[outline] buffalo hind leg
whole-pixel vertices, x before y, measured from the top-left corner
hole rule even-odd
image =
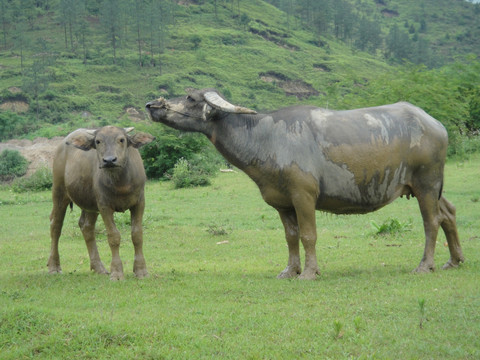
[[[279,214],[285,230],[285,234],[289,252],[289,257],[287,267],[276,277],[281,279],[297,277],[301,272],[301,263],[299,251],[299,231],[296,213],[292,210],[288,211],[278,210]]]
[[[442,196],[439,201],[439,205],[440,211],[442,218],[441,226],[445,234],[447,241],[449,249],[450,255],[450,259],[444,265],[442,268],[445,269],[456,268],[462,262],[464,262],[464,258],[462,250],[460,245],[458,233],[456,223],[456,211],[455,206]]]
[[[134,246],[134,262],[133,271],[137,278],[145,278],[148,274],[146,264],[143,253],[143,235],[142,222],[144,210],[144,201],[142,201],[137,205],[130,209],[131,217],[131,234],[132,242]]]
[[[420,263],[414,272],[421,273],[431,272],[435,270],[434,257],[435,248],[438,231],[440,225],[441,219],[438,200],[434,193],[431,192],[421,196],[417,196],[421,213],[423,219],[425,236],[425,247],[423,256]]]
[[[88,250],[90,261],[90,269],[94,271],[99,274],[108,274],[108,273],[100,259],[96,243],[95,236],[95,225],[98,215],[98,213],[87,212],[83,210],[82,211],[78,224],[81,230]]]
[[[305,251],[305,264],[304,269],[298,279],[311,280],[315,280],[317,275],[321,275],[317,264],[316,247],[315,249],[317,237],[316,228],[315,205],[316,197],[311,196],[308,192],[304,194],[299,194],[293,198],[293,203],[294,205],[298,223],[300,239]]]

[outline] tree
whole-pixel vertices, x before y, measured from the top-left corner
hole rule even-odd
[[[371,21],[364,17],[362,17],[359,22],[357,34],[357,38],[355,42],[356,47],[362,50],[367,50],[371,52],[374,52],[382,45],[381,30],[380,26],[377,21]]]
[[[46,67],[41,59],[36,59],[33,63],[28,69],[23,79],[23,87],[27,93],[31,94],[34,100],[35,104],[35,111],[37,122],[39,119],[39,112],[40,108],[39,103],[39,98],[40,94],[46,90],[48,86],[49,81],[49,77],[46,71]]]
[[[73,51],[73,39],[74,25],[77,18],[76,7],[77,9],[77,2],[74,0],[60,0],[59,8],[60,12],[59,21],[63,26],[64,30],[64,34],[65,48],[68,49],[68,39],[70,39],[70,47]]]
[[[35,4],[35,0],[19,0],[20,2],[19,6],[23,17],[28,24],[29,26],[29,30],[33,30],[36,16],[35,8],[36,8]]]
[[[469,95],[468,107],[469,117],[466,123],[467,129],[472,132],[480,130],[480,87],[477,87],[470,90]]]
[[[116,64],[117,60],[116,54],[121,32],[121,7],[118,5],[123,4],[123,0],[122,2],[115,0],[105,0],[102,2],[101,13],[101,17],[102,23],[106,32],[107,39],[108,39],[112,48],[113,54],[113,63]]]
[[[0,0],[0,18],[2,30],[3,46],[4,49],[7,49],[7,37],[8,29],[10,24],[8,12],[8,7],[7,0]]]
[[[244,31],[245,31],[248,24],[250,23],[251,19],[246,13],[242,13],[239,20],[240,24],[244,26],[243,27]]]
[[[346,40],[352,37],[353,28],[356,22],[355,16],[351,9],[351,5],[344,0],[338,0],[335,7],[333,20],[334,22],[334,33],[336,37]]]
[[[432,58],[429,44],[428,40],[424,39],[423,37],[419,37],[417,41],[412,44],[412,48],[413,50],[411,59],[414,63],[419,64],[424,64],[428,66],[430,66],[432,62]]]
[[[333,6],[330,0],[326,0],[322,1],[314,1],[312,4],[313,15],[312,24],[314,28],[319,36],[324,33],[328,31],[333,15]]]
[[[78,40],[78,41],[82,48],[82,52],[83,64],[87,64],[87,43],[88,45],[87,38],[90,34],[89,25],[87,19],[88,13],[87,4],[88,0],[78,0],[78,18],[77,23],[78,25],[75,32],[75,36]]]
[[[155,54],[159,55],[163,53],[166,45],[165,46],[168,30],[168,25],[173,22],[173,4],[169,1],[164,0],[162,1],[150,1],[147,5],[147,22],[146,20],[147,28],[147,41],[149,42],[150,54],[150,64],[156,67],[157,63],[155,60]],[[159,57],[158,64],[161,72],[161,62]]]
[[[54,65],[55,61],[55,56],[48,48],[48,44],[45,40],[40,38],[36,45],[38,51],[34,56],[33,64],[27,69],[25,76],[23,76],[23,87],[27,93],[31,94],[35,102],[35,107],[36,119],[39,120],[39,110],[40,112],[39,98],[40,94],[46,91],[51,80],[50,74],[48,70],[49,66]]]
[[[420,27],[419,32],[422,33],[426,33],[427,31],[427,24],[425,18],[426,17],[422,17],[421,21],[420,22]]]
[[[145,12],[146,6],[145,1],[141,0],[135,0],[135,12],[136,16],[135,20],[135,24],[137,39],[138,50],[139,62],[139,67],[143,67],[142,54],[142,45],[144,40],[143,37],[143,19]]]
[[[26,35],[27,30],[27,26],[26,25],[23,21],[19,21],[16,25],[14,32],[13,38],[14,40],[14,49],[20,52],[20,64],[22,75],[24,71],[24,51],[28,46],[30,42],[30,38]]]
[[[386,39],[386,57],[391,59],[395,59],[400,62],[406,60],[410,59],[411,54],[410,51],[410,40],[407,34],[398,27],[398,25],[394,25],[390,30],[388,35]]]

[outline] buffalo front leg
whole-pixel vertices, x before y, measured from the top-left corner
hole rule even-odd
[[[143,233],[142,222],[144,210],[144,199],[141,203],[131,209],[130,208],[131,218],[131,233],[132,241],[134,248],[134,263],[133,270],[137,278],[145,278],[148,274],[146,264],[143,253]]]
[[[60,258],[58,248],[59,239],[61,235],[62,229],[67,207],[70,201],[64,197],[64,193],[61,189],[55,188],[52,190],[53,206],[52,211],[50,215],[50,225],[51,247],[49,259],[47,265],[49,274],[61,273],[62,271],[60,264]]]
[[[123,280],[124,278],[123,265],[119,254],[119,250],[121,238],[120,233],[116,227],[113,216],[114,212],[111,208],[102,208],[100,212],[106,228],[109,245],[111,250],[112,256],[110,271],[110,280]]]
[[[299,231],[296,213],[294,210],[287,211],[283,211],[279,210],[279,214],[285,230],[285,234],[289,252],[289,257],[287,266],[276,278],[282,279],[296,277],[301,273],[301,263],[299,251]]]
[[[449,249],[450,255],[450,259],[444,264],[443,269],[456,268],[462,262],[464,262],[464,258],[462,250],[460,245],[458,233],[456,223],[456,211],[455,206],[442,196],[439,201],[440,212],[442,216],[441,226],[445,234],[447,241]]]
[[[96,243],[95,236],[95,224],[99,213],[95,213],[87,212],[82,210],[82,212],[78,223],[81,230],[88,250],[90,261],[90,269],[94,271],[99,274],[108,274],[108,273],[100,259]]]

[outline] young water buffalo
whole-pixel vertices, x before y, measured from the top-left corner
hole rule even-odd
[[[56,150],[53,166],[53,186],[52,190],[53,208],[50,216],[51,250],[48,265],[49,273],[61,273],[58,244],[67,207],[73,202],[82,209],[79,224],[88,249],[91,269],[100,274],[109,274],[100,259],[95,240],[95,225],[99,212],[102,217],[107,231],[112,257],[110,279],[115,280],[124,279],[122,262],[119,256],[120,234],[114,223],[114,212],[123,212],[130,209],[131,219],[131,235],[135,250],[133,270],[138,279],[148,275],[142,249],[143,240],[142,229],[142,220],[145,206],[144,189],[146,178],[142,160],[137,148],[151,142],[155,137],[145,133],[128,134],[133,128],[124,129],[111,126],[107,126],[96,130],[79,129],[69,134]]]
[[[423,217],[426,241],[424,254],[416,272],[426,272],[434,270],[434,251],[439,226],[443,227],[448,243],[451,257],[443,268],[455,267],[464,260],[457,233],[454,206],[442,196],[443,176],[447,147],[447,132],[441,124],[422,110],[408,103],[403,103],[346,111],[333,111],[310,106],[294,106],[267,113],[261,113],[229,103],[214,88],[191,92],[188,96],[167,100],[162,98],[148,103],[145,107],[153,120],[181,130],[201,132],[206,135],[226,159],[249,175],[258,186],[265,201],[279,212],[285,231],[289,252],[288,265],[278,278],[296,277],[301,272],[299,238],[305,250],[305,267],[299,278],[314,279],[319,272],[315,248],[317,238],[315,209],[340,214],[366,213],[377,210],[403,195],[416,197]]]

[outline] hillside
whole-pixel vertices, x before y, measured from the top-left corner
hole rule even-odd
[[[336,3],[331,0],[311,3],[313,8],[306,10],[298,6],[306,2],[289,1],[297,8],[282,10],[283,1],[232,0],[146,1],[33,1],[31,6],[19,12],[17,1],[1,2],[4,23],[0,51],[0,116],[1,138],[63,135],[71,129],[81,126],[98,126],[109,123],[126,124],[136,123],[139,128],[150,127],[142,107],[146,102],[161,95],[169,97],[183,95],[188,88],[216,87],[234,102],[260,110],[301,102],[334,108],[372,105],[403,100],[417,102],[438,118],[444,117],[446,121],[465,121],[470,99],[475,95],[475,81],[479,44],[478,6],[462,1],[398,1],[381,0],[341,1],[355,17],[352,26],[359,31],[362,25],[377,24],[381,42],[374,45],[367,37],[364,50],[355,35],[344,36],[337,32],[335,12],[322,21],[323,27],[311,26],[321,23],[318,17],[321,13],[314,5]],[[394,25],[412,41],[416,33],[431,45],[431,56],[442,59],[443,67],[439,70],[401,65],[404,60],[386,56],[386,41]],[[462,96],[464,102],[454,116],[437,104],[451,103],[450,96],[457,101]],[[457,72],[459,65],[448,65],[454,56],[461,55],[463,70]],[[439,94],[436,100],[426,99],[425,94]],[[410,76],[409,83],[397,81]],[[459,88],[466,89],[464,93],[457,94]],[[477,54],[469,58],[464,57],[472,52]],[[422,23],[426,26],[420,34]]]

